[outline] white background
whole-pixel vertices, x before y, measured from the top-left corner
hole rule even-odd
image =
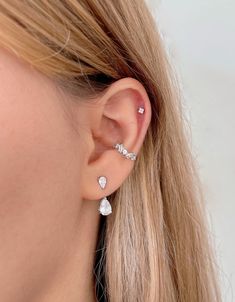
[[[191,126],[193,149],[199,163],[199,171],[203,184],[208,210],[208,214],[216,249],[220,271],[221,285],[223,296],[223,301],[235,301],[235,243],[235,121],[235,0],[161,0],[148,0],[149,4],[152,10],[173,64],[178,74],[183,92],[183,100]]]

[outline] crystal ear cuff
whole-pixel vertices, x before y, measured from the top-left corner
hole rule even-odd
[[[137,155],[133,152],[128,152],[128,150],[122,145],[124,144],[115,144],[114,147],[116,150],[126,158],[132,160],[136,160]]]

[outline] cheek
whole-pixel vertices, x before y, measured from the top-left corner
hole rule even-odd
[[[38,93],[12,97],[0,98],[0,225],[0,259],[1,263],[0,282],[7,279],[12,280],[14,276],[25,274],[29,271],[40,272],[42,266],[49,270],[56,266],[60,252],[67,245],[75,230],[80,197],[79,187],[80,177],[80,156],[74,142],[75,138],[73,133],[70,129],[63,113],[63,109],[52,102],[53,95],[48,98],[48,93],[41,94],[41,99],[38,98]]]
[[[56,138],[51,135],[51,130],[48,126],[48,122],[45,123],[40,107],[35,110],[29,103],[25,107],[23,101],[22,104],[14,103],[1,106],[0,121],[0,142],[1,146],[0,159],[1,170],[0,175],[0,185],[1,189],[0,194],[2,202],[6,202],[14,196],[14,194],[20,194],[24,192],[38,180],[38,181],[42,179],[43,175],[46,171],[45,169],[50,162],[46,159],[51,156],[53,142]],[[50,136],[51,136],[53,140],[50,144]]]
[[[52,83],[48,80],[0,50],[0,268],[1,301],[15,301],[17,295],[17,301],[32,301],[32,298],[22,298],[24,287],[29,295],[39,287],[48,285],[64,254],[73,241],[74,235],[77,231],[79,213],[81,201],[80,192],[80,176],[83,164],[79,136],[75,134],[65,116],[64,110]]]
[[[0,104],[0,164],[1,168],[0,175],[0,197],[1,203],[6,202],[14,197],[18,197],[23,194],[32,192],[38,194],[42,185],[44,190],[50,188],[52,183],[59,188],[60,181],[64,180],[69,169],[73,169],[72,161],[76,160],[79,165],[79,155],[75,158],[74,148],[70,131],[63,116],[62,108],[53,105],[48,99],[31,101],[32,95],[17,100],[16,102],[10,100],[4,104]]]

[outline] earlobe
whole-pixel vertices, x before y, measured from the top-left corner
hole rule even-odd
[[[89,157],[84,168],[84,178],[89,179],[89,184],[85,182],[82,184],[83,198],[87,200],[96,200],[109,195],[119,188],[131,171],[143,142],[151,119],[151,108],[148,96],[142,84],[137,80],[130,78],[124,78],[113,83],[100,98],[95,108],[95,113],[90,107],[86,110],[91,110],[91,115],[95,123],[90,122],[90,137],[92,150],[89,150]],[[108,181],[104,189],[101,189],[97,181],[98,176],[105,176]]]

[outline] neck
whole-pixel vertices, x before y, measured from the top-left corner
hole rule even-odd
[[[88,201],[85,205],[78,220],[77,233],[74,237],[74,239],[70,247],[65,247],[65,251],[61,265],[58,269],[57,275],[55,277],[48,286],[47,291],[44,291],[42,297],[37,301],[44,302],[75,302],[79,301],[88,302],[96,302],[97,300],[95,296],[95,283],[93,270],[95,257],[96,244],[99,226],[100,216],[97,210],[97,202]]]

